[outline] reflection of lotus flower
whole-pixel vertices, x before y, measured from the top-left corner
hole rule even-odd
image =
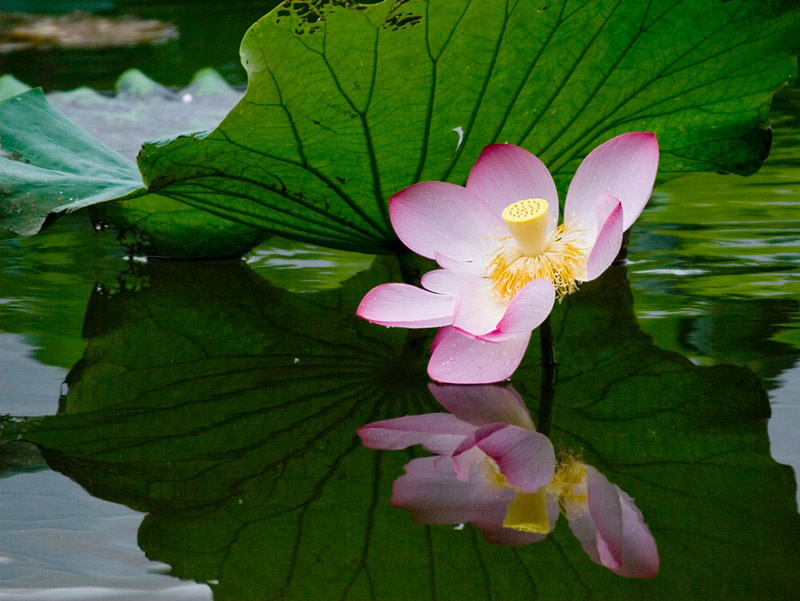
[[[414,459],[405,466],[405,474],[395,480],[391,504],[411,512],[416,521],[427,524],[448,524],[473,523],[491,543],[517,545],[540,541],[554,528],[560,509],[566,515],[571,529],[593,561],[627,577],[654,577],[660,567],[655,542],[640,512],[629,496],[592,467],[583,463],[573,454],[563,452],[555,469],[552,445],[544,436],[535,432],[524,404],[513,389],[490,386],[471,387],[431,386],[437,398],[452,414],[437,413],[392,419],[366,425],[358,430],[365,445],[372,448],[397,449],[419,444],[439,456]]]
[[[378,324],[415,328],[443,326],[435,341],[428,371],[431,377],[443,382],[476,383],[497,381],[510,377],[523,357],[532,330],[547,317],[555,300],[575,290],[579,282],[591,280],[601,275],[619,253],[623,232],[630,227],[641,212],[652,191],[658,164],[658,146],[653,133],[628,133],[608,141],[589,154],[577,170],[566,197],[564,222],[558,226],[558,201],[555,185],[544,164],[526,150],[512,145],[488,145],[471,170],[466,187],[440,182],[420,182],[401,191],[390,199],[390,217],[397,234],[410,250],[437,261],[443,269],[431,271],[422,278],[422,289],[399,283],[380,285],[367,294],[358,308],[358,315]]]
[[[372,423],[357,430],[367,448],[399,449],[418,444],[439,456],[413,460],[408,467],[416,471],[411,488],[405,489],[398,479],[393,495],[393,504],[403,507],[422,501],[420,520],[429,523],[456,523],[471,521],[486,532],[502,528],[505,513],[516,507],[526,507],[533,503],[540,509],[533,523],[516,525],[517,529],[532,532],[548,532],[550,527],[539,522],[548,520],[543,488],[554,478],[555,454],[551,443],[547,437],[535,431],[529,413],[519,396],[511,389],[487,386],[483,387],[432,387],[441,404],[451,412],[401,417]],[[443,482],[442,476],[449,480],[453,497],[440,491],[429,499],[424,495],[433,488],[421,485],[422,481]]]

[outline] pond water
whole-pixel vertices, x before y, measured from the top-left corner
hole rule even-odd
[[[246,75],[240,63],[238,49],[244,33],[252,24],[276,5],[277,1],[232,0],[222,3],[209,0],[181,0],[166,2],[149,2],[145,0],[77,0],[44,1],[40,0],[4,0],[1,11],[7,13],[22,13],[32,15],[51,15],[80,11],[109,18],[133,16],[141,20],[155,20],[175,26],[178,33],[177,37],[157,44],[126,45],[91,49],[55,47],[35,47],[9,53],[0,53],[0,73],[10,73],[32,85],[43,87],[46,91],[71,89],[86,85],[98,90],[110,90],[121,72],[129,68],[138,68],[166,86],[185,86],[193,72],[206,67],[213,67],[222,73],[232,85],[246,84]]]
[[[662,569],[654,580],[624,579],[593,563],[562,519],[543,542],[515,547],[492,545],[473,526],[415,524],[408,512],[390,505],[392,486],[416,451],[374,451],[363,447],[355,429],[376,419],[441,410],[434,395],[462,393],[430,386],[424,371],[432,332],[414,333],[367,324],[353,316],[360,299],[372,286],[398,276],[394,259],[339,252],[273,238],[240,261],[174,262],[130,258],[109,232],[96,233],[80,213],[60,221],[41,236],[23,239],[0,232],[0,561],[0,600],[101,599],[229,600],[264,599],[793,599],[800,596],[800,524],[796,480],[800,462],[800,219],[800,104],[791,90],[773,106],[774,148],[762,171],[749,178],[700,173],[660,185],[632,233],[629,260],[555,307],[553,322],[557,363],[553,392],[545,394],[538,346],[534,343],[510,383],[557,448],[577,453],[635,499],[658,545]],[[14,74],[36,86],[38,77]],[[69,76],[55,88],[74,85]]]

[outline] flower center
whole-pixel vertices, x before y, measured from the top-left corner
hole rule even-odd
[[[501,215],[507,226],[523,253],[529,256],[534,256],[542,254],[546,247],[547,229],[549,206],[546,200],[538,198],[533,198],[515,202],[504,209]]]
[[[586,264],[588,249],[583,238],[584,231],[573,226],[574,222],[568,222],[557,227],[545,236],[545,248],[541,253],[534,255],[527,254],[522,247],[517,236],[506,236],[499,238],[499,248],[487,257],[486,275],[492,282],[493,293],[503,302],[508,302],[527,284],[535,279],[547,279],[553,284],[559,301],[577,289],[577,282],[585,278]]]

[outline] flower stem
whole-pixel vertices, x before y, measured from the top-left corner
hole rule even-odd
[[[555,372],[557,364],[554,357],[554,337],[550,317],[549,315],[539,327],[541,349],[542,371],[540,390],[540,401],[537,431],[549,436],[552,419],[552,410],[555,388]]]

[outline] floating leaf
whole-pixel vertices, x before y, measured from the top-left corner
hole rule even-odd
[[[765,119],[772,93],[796,73],[798,6],[788,0],[760,3],[693,1],[641,3],[608,0],[572,3],[434,1],[412,0],[367,6],[324,1],[283,4],[252,27],[242,43],[242,57],[250,78],[246,96],[213,133],[145,146],[138,162],[149,189],[231,218],[291,237],[349,249],[375,251],[396,243],[387,215],[389,195],[419,180],[445,180],[462,184],[482,147],[495,141],[522,145],[542,158],[562,185],[593,146],[632,129],[657,132],[662,151],[661,179],[689,171],[712,170],[752,173],[769,152],[770,132]]]
[[[35,234],[61,215],[91,206],[96,228],[113,226],[132,252],[181,258],[210,258],[240,256],[265,237],[262,232],[167,198],[146,192],[135,164],[76,125],[46,99],[40,90],[32,90],[0,102],[0,221],[7,228],[21,235]],[[165,127],[177,113],[191,115],[195,125],[208,122],[210,114],[219,114],[219,106],[231,106],[238,96],[233,90],[216,88],[217,99],[210,103],[201,94],[214,88],[214,77],[206,72],[195,79],[185,95],[196,89],[202,92],[192,107],[169,91],[170,97],[156,96],[142,100],[125,81],[143,85],[142,74],[131,73],[123,78],[119,97],[110,99],[86,89],[54,95],[54,101],[89,126],[91,132],[133,156],[148,134],[153,135],[153,122]],[[115,198],[116,203],[96,205]],[[14,80],[5,80],[13,88]]]
[[[646,599],[708,599],[789,599],[799,588],[800,517],[796,511],[791,470],[771,460],[765,419],[770,407],[758,380],[750,371],[732,366],[697,367],[678,355],[659,350],[636,326],[624,267],[616,268],[568,299],[554,312],[558,369],[551,417],[553,442],[575,450],[635,499],[657,540],[662,568],[658,578],[644,582],[620,578],[590,561],[563,521],[544,542],[517,548],[489,546],[473,528],[429,527],[413,523],[405,512],[389,506],[390,486],[412,454],[363,449],[354,429],[371,420],[438,410],[423,378],[428,338],[367,324],[345,313],[369,287],[394,275],[380,264],[335,290],[295,295],[274,287],[240,265],[149,264],[139,267],[119,290],[94,290],[83,329],[88,341],[85,356],[71,371],[62,413],[29,425],[23,437],[36,443],[51,466],[66,473],[94,494],[147,512],[138,540],[150,558],[168,563],[177,577],[212,583],[216,601],[274,598],[291,599]],[[533,348],[514,378],[514,386],[535,409],[538,400],[540,364]],[[546,417],[533,413],[540,427]]]
[[[20,81],[8,73],[4,75],[0,76],[0,100],[5,100],[5,99],[25,92],[31,89],[28,85]]]
[[[8,229],[24,235],[30,235],[39,231],[45,215],[62,213],[106,200],[128,196],[132,193],[144,193],[141,180],[134,165],[117,153],[101,144],[70,121],[47,102],[41,90],[36,89],[5,100],[0,107],[0,191],[2,195],[0,207],[0,219]]]
[[[250,79],[246,95],[214,131],[145,146],[138,160],[148,192],[193,206],[240,224],[295,239],[350,250],[381,253],[399,246],[388,217],[388,197],[418,180],[444,180],[462,184],[483,146],[493,142],[518,143],[540,156],[553,171],[562,189],[582,157],[604,140],[628,131],[656,131],[662,148],[661,180],[687,172],[712,170],[748,174],[756,170],[769,151],[771,134],[765,119],[772,94],[797,73],[799,6],[790,0],[769,0],[757,3],[684,0],[641,3],[612,0],[529,2],[446,0],[398,0],[369,6],[328,0],[285,2],[253,26],[246,35],[240,51]],[[148,236],[148,224],[138,223],[143,238]],[[190,218],[173,228],[192,226]]]

